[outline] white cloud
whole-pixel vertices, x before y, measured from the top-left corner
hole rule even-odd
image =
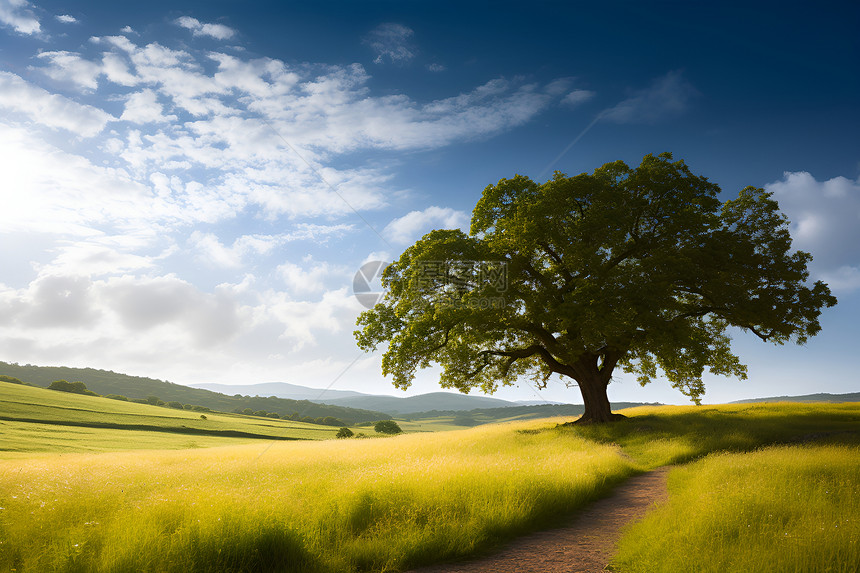
[[[324,245],[330,236],[341,236],[346,231],[353,228],[349,225],[333,225],[329,226],[305,224],[298,224],[292,232],[275,235],[265,235],[261,234],[243,235],[235,239],[231,245],[227,246],[213,233],[206,233],[199,231],[194,231],[189,238],[189,244],[197,254],[199,259],[214,267],[233,268],[241,268],[245,263],[246,259],[270,255],[278,248],[295,241],[311,241],[316,245]]]
[[[335,282],[339,283],[338,287],[342,288],[343,284],[352,279],[353,271],[340,265],[332,265],[326,262],[315,262],[308,258],[305,262],[309,266],[303,266],[290,262],[283,263],[277,267],[277,271],[283,280],[288,290],[297,295],[322,294],[326,289],[326,285]]]
[[[101,63],[101,71],[110,82],[124,86],[135,86],[141,81],[135,75],[130,72],[129,66],[125,60],[119,55],[114,53],[105,53]]]
[[[442,72],[446,70],[447,69],[444,65],[436,63],[431,63],[426,65],[426,67],[428,71],[435,72]]]
[[[571,106],[577,106],[592,99],[596,95],[594,91],[578,89],[570,92],[567,95],[561,99],[561,103]]]
[[[684,79],[680,71],[673,71],[657,79],[648,88],[634,92],[631,96],[613,107],[605,110],[600,114],[600,118],[617,123],[655,123],[669,117],[677,116],[685,112],[689,107],[690,100],[698,93],[692,85]]]
[[[158,208],[146,187],[133,180],[122,170],[95,165],[83,157],[67,153],[39,139],[28,130],[8,127],[0,123],[0,157],[4,158],[4,169],[0,176],[4,193],[3,209],[0,209],[0,232],[33,232],[65,234],[77,237],[86,237],[100,234],[94,226],[107,225],[128,229],[152,226],[152,216]]]
[[[860,289],[860,265],[854,266],[846,266],[840,267],[834,271],[827,271],[820,273],[819,277],[837,294],[841,292],[845,293]]]
[[[99,285],[99,296],[130,331],[137,332],[164,327],[168,330],[176,328],[188,335],[196,346],[210,347],[222,344],[237,335],[241,327],[240,306],[229,292],[218,289],[213,293],[204,293],[189,283],[171,275],[152,278],[135,278],[127,276],[109,279]]]
[[[238,284],[222,284],[207,292],[172,274],[156,276],[136,277],[127,275],[95,280],[75,275],[51,275],[38,278],[22,289],[11,289],[0,283],[0,335],[5,359],[111,368],[118,363],[125,372],[137,370],[145,375],[157,376],[166,371],[188,382],[221,375],[239,364],[258,365],[263,361],[277,363],[285,371],[302,371],[307,365],[345,351],[351,354],[356,351],[350,337],[343,334],[353,327],[358,306],[346,287],[321,293],[312,300],[298,300],[283,292],[272,290],[253,292],[253,277],[246,277]],[[294,360],[297,351],[302,351],[301,361]],[[236,372],[247,379],[249,371]],[[336,339],[337,349],[330,344]],[[328,367],[316,373],[329,371]]]
[[[75,85],[88,90],[95,90],[98,86],[98,77],[102,72],[101,65],[82,58],[79,54],[65,51],[49,51],[40,53],[38,57],[50,62],[50,66],[37,68],[53,79]]]
[[[401,24],[393,23],[383,23],[378,26],[365,37],[364,43],[370,46],[376,55],[374,63],[381,64],[387,60],[392,63],[399,64],[406,64],[415,57],[415,49],[410,40],[414,34],[413,30]]]
[[[791,230],[794,248],[810,252],[813,256],[812,269],[815,274],[833,281],[833,285],[843,289],[856,288],[857,270],[860,266],[860,181],[853,181],[843,177],[837,177],[824,181],[818,181],[808,172],[789,172],[784,174],[783,180],[765,185],[766,190],[774,193],[774,197],[791,222]]]
[[[0,71],[0,107],[10,112],[23,114],[39,124],[52,128],[60,128],[87,137],[93,137],[103,130],[106,124],[113,119],[109,114],[95,107],[80,104],[61,95],[51,93],[26,81],[14,74]]]
[[[55,15],[56,20],[62,23],[67,24],[73,24],[79,22],[76,18],[70,15],[65,14],[61,15]]]
[[[354,324],[358,304],[347,288],[345,287],[332,291],[327,291],[317,300],[310,301],[296,300],[285,292],[269,291],[263,296],[261,303],[255,310],[259,319],[268,322],[277,320],[277,328],[281,331],[279,338],[291,343],[293,352],[319,343],[319,338],[314,332],[331,333],[343,332]]]
[[[34,15],[33,11],[29,8],[30,4],[25,0],[0,0],[0,22],[11,27],[21,34],[31,35],[41,32],[41,27],[38,18]]]
[[[230,247],[223,245],[215,234],[194,231],[189,239],[190,243],[204,261],[215,266],[231,268],[240,268],[243,263],[243,258],[248,255],[264,255],[269,253],[278,246],[288,241],[284,236],[258,235],[245,235],[236,239]]]
[[[468,222],[468,217],[466,213],[449,208],[444,208],[432,206],[420,211],[413,211],[392,221],[385,227],[383,234],[395,243],[406,244],[418,239],[420,235],[436,228],[454,229],[464,227]]]
[[[98,317],[98,310],[94,307],[91,295],[92,282],[87,278],[78,276],[44,276],[37,279],[17,296],[6,293],[0,304],[0,316],[4,316],[9,321],[28,328],[47,328],[51,327],[82,328],[93,326]]]
[[[177,121],[177,116],[173,115],[165,116],[163,113],[163,106],[157,101],[158,95],[150,89],[146,89],[130,94],[127,98],[124,111],[120,118],[120,120],[141,124],[150,122],[157,123],[172,121]]]
[[[366,251],[351,240],[333,249],[340,262],[314,260],[327,241],[367,230],[358,223],[344,224],[342,217],[387,206],[394,194],[392,168],[363,165],[348,154],[373,150],[406,150],[442,147],[453,142],[492,135],[527,122],[565,94],[519,80],[493,80],[462,93],[428,102],[401,95],[374,95],[367,71],[360,65],[289,64],[279,60],[178,48],[176,44],[141,43],[136,36],[95,36],[81,53],[49,51],[34,59],[33,82],[0,71],[0,156],[6,160],[1,176],[0,234],[11,242],[28,240],[29,250],[16,261],[15,276],[4,279],[24,288],[0,287],[0,350],[15,360],[143,369],[143,374],[184,372],[189,380],[271,360],[292,372],[304,372],[302,364],[327,363],[323,371],[344,366],[330,357],[333,351],[356,352],[349,333],[361,308],[350,289],[356,258]],[[384,234],[405,242],[431,227],[466,225],[465,213],[433,206],[391,222]],[[206,24],[185,21],[193,32],[206,35]],[[97,98],[119,118],[91,105]]]
[[[40,276],[49,275],[58,275],[103,276],[128,273],[155,268],[157,260],[171,253],[170,249],[157,256],[141,255],[131,252],[139,248],[148,246],[154,242],[152,237],[128,235],[106,236],[95,235],[57,248],[57,255],[47,264],[34,265]]]
[[[221,24],[203,23],[196,19],[188,16],[184,16],[177,19],[175,23],[184,28],[191,30],[194,36],[208,36],[220,40],[228,39],[234,36],[236,32],[227,26]]]

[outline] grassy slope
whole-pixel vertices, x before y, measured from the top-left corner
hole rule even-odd
[[[633,573],[654,573],[684,571],[708,573],[741,573],[763,571],[853,573],[860,569],[860,445],[833,445],[780,446],[742,454],[718,454],[671,472],[669,479],[670,501],[627,530],[613,563],[614,571]]]
[[[332,416],[356,422],[386,419],[390,417],[385,413],[313,403],[306,400],[297,401],[273,397],[228,396],[207,390],[194,388],[159,380],[88,368],[46,367],[0,362],[0,374],[11,376],[40,387],[48,387],[52,381],[64,379],[70,382],[83,381],[90,390],[102,395],[117,394],[139,399],[153,394],[165,402],[177,401],[187,404],[198,405],[225,412],[247,408],[277,413],[282,416],[298,412],[303,416],[318,417]]]
[[[636,470],[612,446],[598,445],[575,436],[538,431],[532,423],[486,426],[465,431],[406,435],[387,439],[302,442],[170,452],[120,452],[109,456],[73,454],[0,462],[0,569],[23,571],[333,571],[393,571],[442,559],[472,554],[517,534],[553,523]]]
[[[507,538],[552,523],[634,471],[703,457],[712,452],[743,452],[774,443],[814,439],[855,440],[860,427],[860,404],[820,405],[778,405],[643,408],[627,411],[631,419],[604,427],[555,427],[560,419],[490,425],[463,431],[409,435],[379,440],[333,440],[322,442],[283,442],[204,450],[93,455],[47,455],[0,463],[0,569],[74,571],[392,571],[482,551]],[[729,474],[729,490],[750,476]],[[853,504],[841,519],[860,520]],[[834,466],[833,476],[842,476],[848,470]]]
[[[860,431],[860,403],[817,404],[803,403],[777,403],[773,404],[735,404],[715,406],[680,406],[640,407],[623,410],[629,419],[613,424],[569,429],[579,435],[598,442],[620,444],[625,453],[647,468],[687,462],[717,451],[750,451],[762,446],[778,443],[788,443],[821,438],[829,434],[851,436]]]
[[[317,439],[334,437],[336,428],[283,420],[249,417],[230,414],[206,413],[206,420],[197,412],[125,402],[0,382],[0,452],[53,451],[106,451],[119,449],[166,448],[199,447],[234,443],[236,438],[279,439]]]

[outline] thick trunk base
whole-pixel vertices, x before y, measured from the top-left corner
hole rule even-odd
[[[627,419],[627,416],[616,413],[610,413],[607,417],[599,419],[592,417],[588,417],[585,415],[576,420],[562,424],[560,426],[580,426],[604,423],[613,422]]]

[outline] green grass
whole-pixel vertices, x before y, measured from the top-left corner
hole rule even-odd
[[[137,450],[144,449],[167,450],[215,447],[260,442],[254,439],[200,435],[191,435],[150,431],[108,429],[0,421],[0,459],[18,459],[31,457],[35,453],[45,454],[49,453],[112,452],[124,450]]]
[[[856,435],[860,430],[860,403],[846,403],[832,404],[788,403],[766,404],[759,403],[715,406],[643,406],[622,411],[630,418],[613,424],[565,428],[579,436],[600,443],[618,444],[625,453],[646,469],[691,461],[713,452],[728,451],[740,452],[747,451],[766,445],[819,439],[828,435]]]
[[[777,571],[782,572],[856,572],[860,567],[860,448],[856,445],[807,445],[774,447],[746,454],[717,454],[671,472],[669,479],[670,501],[627,530],[613,565],[615,571],[651,573],[685,571],[728,573]]]
[[[0,461],[0,569],[29,571],[390,571],[479,552],[515,535],[551,524],[636,471],[613,447],[550,431],[540,432],[533,422],[487,426],[466,431],[406,435],[386,439],[272,443],[249,446],[168,452],[127,452],[104,455],[69,454]]]
[[[268,439],[323,439],[335,437],[336,428],[290,421],[222,413],[206,412],[204,420],[199,412],[147,405],[48,390],[0,382],[0,458],[11,452],[73,452],[152,448],[167,449],[247,443],[249,438]]]
[[[178,571],[285,571],[330,572],[393,571],[478,554],[524,532],[552,526],[633,473],[662,465],[700,460],[672,474],[673,511],[685,520],[702,488],[674,502],[688,484],[723,484],[709,503],[715,508],[726,491],[743,490],[748,497],[779,490],[779,484],[797,487],[814,511],[845,507],[839,518],[856,525],[860,515],[856,503],[843,503],[846,495],[856,496],[857,467],[844,462],[857,456],[860,404],[759,404],[711,407],[645,407],[625,411],[631,418],[608,426],[562,427],[563,418],[486,425],[467,430],[426,433],[431,429],[453,429],[450,418],[401,423],[411,433],[392,438],[294,442],[262,440],[230,447],[211,447],[233,438],[15,422],[3,422],[0,446],[18,443],[20,450],[0,454],[0,479],[0,570],[73,572]],[[170,430],[200,420],[196,413],[25,388],[40,395],[13,394],[0,384],[2,414],[70,417],[83,422],[106,419],[164,424]],[[220,426],[301,431],[303,424],[239,416],[206,414]],[[800,542],[785,567],[747,570],[798,570],[820,556]],[[835,488],[820,496],[791,475],[820,476],[824,467]],[[835,553],[835,564],[855,555],[839,541],[826,550]],[[805,443],[820,439],[853,444],[824,451]],[[764,513],[744,510],[751,527],[768,528]],[[766,451],[744,454],[770,444],[792,444],[774,449],[780,455],[768,462]],[[714,460],[724,460],[714,478],[698,478]],[[756,467],[772,468],[773,481],[755,481]],[[660,548],[656,540],[632,550],[637,556]],[[698,539],[692,530],[686,534],[706,544],[717,529],[706,529]],[[640,530],[631,530],[627,542],[647,539]],[[85,454],[87,448],[101,451],[143,448],[137,451]],[[724,535],[723,551],[733,551],[732,534]],[[729,515],[743,500],[733,498],[725,504]],[[808,456],[803,472],[788,463],[802,458]],[[767,562],[769,549],[763,546],[754,552]],[[355,428],[372,436],[373,428]],[[615,564],[630,568],[630,559]],[[777,507],[777,497],[765,498]]]

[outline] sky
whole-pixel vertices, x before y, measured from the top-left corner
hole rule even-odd
[[[860,323],[860,8],[856,3],[540,2],[350,1],[293,2],[157,0],[139,3],[63,0],[0,0],[0,361],[98,368],[186,384],[286,382],[313,387],[405,396],[438,390],[438,371],[422,371],[408,393],[397,390],[381,374],[381,353],[363,354],[354,342],[355,319],[364,308],[354,292],[356,274],[367,262],[392,260],[427,231],[468,226],[471,211],[486,186],[519,173],[544,182],[556,169],[572,176],[620,159],[635,167],[647,153],[669,152],[721,187],[727,200],[748,184],[771,191],[790,220],[795,247],[812,253],[811,279],[827,281],[840,303],[822,314],[823,331],[805,346],[771,346],[742,331],[733,331],[733,347],[750,369],[748,381],[706,376],[706,404],[761,396],[860,391],[856,354]],[[685,403],[687,399],[661,379],[643,388],[620,372],[609,387],[610,400]],[[581,402],[578,391],[555,379],[541,392],[523,382],[495,393],[502,399]]]

